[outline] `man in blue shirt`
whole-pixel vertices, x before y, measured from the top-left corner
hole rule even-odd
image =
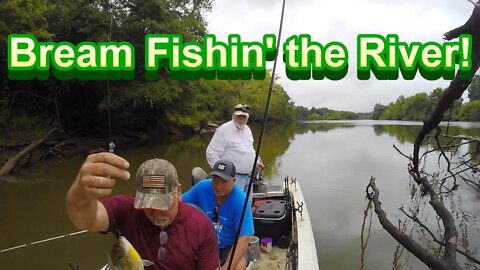
[[[235,183],[235,175],[236,171],[233,163],[227,160],[218,160],[215,164],[211,173],[213,179],[208,179],[200,181],[187,192],[182,195],[182,200],[187,203],[195,204],[205,212],[213,224],[219,240],[219,253],[222,269],[227,269],[231,254],[232,248],[239,223],[246,195]],[[248,202],[240,234],[231,268],[236,270],[245,269],[249,261],[248,247],[250,238],[254,232],[253,219],[250,202]]]

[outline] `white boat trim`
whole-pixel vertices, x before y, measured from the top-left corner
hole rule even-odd
[[[306,270],[313,269],[319,269],[316,247],[312,226],[307,207],[302,191],[298,182],[294,181],[289,181],[288,183],[290,192],[293,194],[295,206],[293,207],[298,208],[301,204],[303,208],[301,215],[297,210],[296,217],[297,226],[298,249],[298,265],[297,269]]]

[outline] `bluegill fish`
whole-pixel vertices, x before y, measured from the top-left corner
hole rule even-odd
[[[145,266],[153,265],[152,261],[146,260],[142,260],[140,256],[129,241],[124,237],[116,234],[116,241],[108,255],[108,264],[101,270],[143,270]]]

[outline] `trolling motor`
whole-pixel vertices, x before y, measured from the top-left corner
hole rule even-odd
[[[267,188],[263,180],[263,168],[261,169],[256,169],[254,173],[253,184],[253,193],[265,193],[267,190]]]

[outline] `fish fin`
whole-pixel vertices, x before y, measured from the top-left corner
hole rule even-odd
[[[107,254],[107,265],[103,266],[105,267],[100,270],[108,270],[112,269],[113,264],[111,256],[111,254]]]
[[[148,260],[143,259],[142,261],[144,266],[149,266],[154,265],[154,263]]]
[[[80,265],[77,263],[69,263],[70,268],[73,270],[78,270],[80,269]]]

